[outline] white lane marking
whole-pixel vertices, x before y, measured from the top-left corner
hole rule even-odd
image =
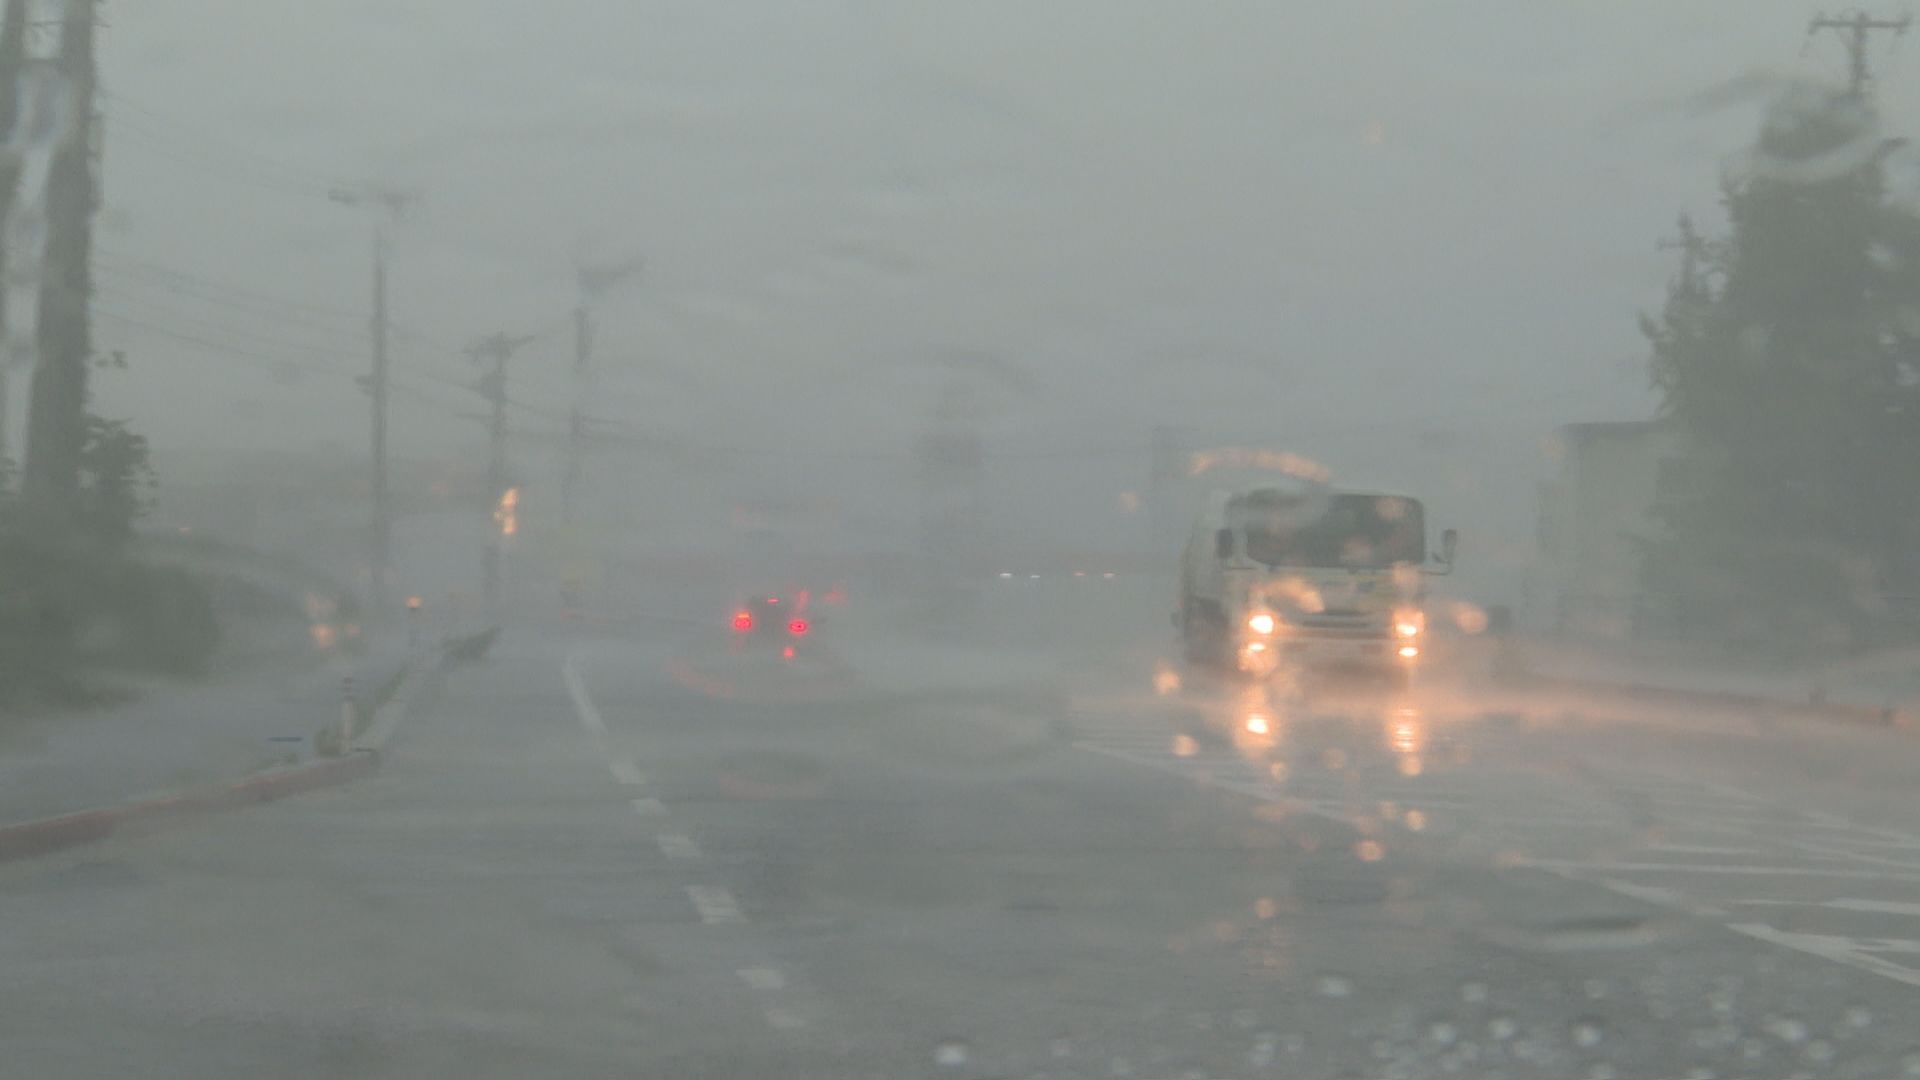
[[[689,885],[685,890],[704,923],[712,924],[745,922],[745,917],[731,893],[725,887],[714,886]]]
[[[1550,859],[1521,859],[1516,865],[1580,874],[1661,872],[1758,876],[1782,876],[1920,882],[1920,874],[1885,873],[1880,871],[1808,866],[1761,866],[1701,863],[1623,862],[1585,862],[1578,860]]]
[[[1912,871],[1920,871],[1920,864],[1910,859],[1898,859],[1862,851],[1852,850],[1845,846],[1829,842],[1813,843],[1787,840],[1786,846],[1818,858],[1849,861]]]
[[[1753,923],[1731,923],[1727,927],[1735,932],[1772,944],[1831,960],[1913,986],[1920,986],[1920,970],[1896,963],[1866,951],[1869,946],[1878,952],[1920,953],[1920,942],[1891,939],[1863,941],[1842,937],[1781,931],[1765,924]]]
[[[562,665],[563,680],[580,722],[593,734],[604,737],[607,733],[605,722],[587,690],[577,657],[569,655]]]
[[[1684,911],[1697,917],[1710,918],[1723,917],[1728,913],[1721,909],[1695,902],[1676,890],[1655,886],[1644,885],[1619,879],[1601,878],[1596,883],[1618,894],[1647,903]],[[1561,876],[1574,880],[1588,880],[1566,872],[1560,872]]]
[[[1825,906],[1848,911],[1905,915],[1920,917],[1920,903],[1843,898],[1827,902]]]
[[[1643,851],[1679,855],[1727,856],[1749,856],[1761,854],[1759,849],[1744,847],[1659,843],[1643,847]]]
[[[767,967],[741,968],[737,973],[748,986],[757,991],[771,991],[783,989],[786,985],[785,977],[779,969]]]
[[[765,1015],[767,1021],[774,1029],[789,1031],[802,1029],[806,1027],[806,1021],[787,1009],[777,1007],[766,1010]]]
[[[1821,901],[1805,901],[1760,898],[1734,900],[1729,903],[1745,906],[1767,906],[1817,908],[1855,912],[1920,917],[1920,903],[1845,898]]]
[[[690,885],[685,890],[704,924],[744,923],[748,920],[734,897],[726,887]],[[576,657],[570,655],[563,664],[563,681],[581,724],[604,745],[609,730],[589,694]],[[704,856],[694,839],[684,834],[662,832],[655,839],[666,858],[696,861]],[[739,968],[737,974],[755,991],[774,992],[786,989],[786,978],[779,969],[770,967]],[[785,1007],[770,1007],[763,1014],[770,1027],[782,1031],[795,1031],[807,1028],[807,1020]],[[645,776],[630,758],[610,757],[608,765],[617,782],[629,786],[644,786]],[[667,813],[664,804],[656,797],[633,798],[630,804],[638,816],[659,818]]]
[[[694,840],[686,835],[673,833],[661,833],[656,838],[659,847],[663,854],[670,858],[679,859],[698,859],[702,857],[702,851]]]

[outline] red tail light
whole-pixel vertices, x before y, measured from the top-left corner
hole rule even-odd
[[[743,610],[738,612],[733,616],[732,625],[734,630],[738,632],[750,632],[754,626],[754,618],[750,611]]]
[[[795,636],[803,636],[809,632],[810,626],[807,620],[803,619],[795,619],[789,622],[788,626],[789,632]]]

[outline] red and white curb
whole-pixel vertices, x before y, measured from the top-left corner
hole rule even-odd
[[[29,858],[104,839],[118,832],[150,829],[191,816],[266,802],[363,778],[378,770],[378,751],[357,750],[346,756],[267,771],[225,786],[157,796],[111,807],[72,812],[0,827],[0,861]]]

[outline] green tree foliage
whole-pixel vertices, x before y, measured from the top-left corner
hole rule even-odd
[[[1684,437],[1685,451],[1667,472],[1655,511],[1667,534],[1650,545],[1645,564],[1649,592],[1663,596],[1682,627],[1700,634],[1845,647],[1885,627],[1885,596],[1913,585],[1910,554],[1920,533],[1920,487],[1911,480],[1920,444],[1920,219],[1887,192],[1885,158],[1902,144],[1880,137],[1877,118],[1866,102],[1845,93],[1798,91],[1774,105],[1751,153],[1722,184],[1729,229],[1724,239],[1708,241],[1683,221],[1683,262],[1660,317],[1642,319],[1665,416]]]
[[[88,414],[80,459],[81,482],[76,513],[76,526],[89,541],[112,551],[122,551],[133,536],[136,524],[150,506],[149,491],[157,482],[151,467],[147,439],[129,429],[125,421],[111,420]]]
[[[30,696],[72,701],[84,696],[72,673],[81,662],[110,663],[190,675],[203,672],[219,638],[206,585],[184,572],[145,565],[130,559],[128,549],[156,482],[147,441],[125,422],[88,413],[80,458],[80,481],[70,533],[52,538],[25,527],[17,494],[17,471],[11,462],[0,458],[0,706],[26,689]],[[105,363],[124,367],[124,359],[115,355]]]

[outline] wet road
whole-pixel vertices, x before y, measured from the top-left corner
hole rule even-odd
[[[491,666],[461,673],[409,726],[370,782],[0,869],[0,1040],[23,1075],[894,1077],[1920,1076],[1920,810],[1900,787],[1920,764],[1920,742],[1897,733],[1770,727],[1735,716],[1634,714],[1434,688],[1401,700],[1317,698],[1155,677],[1151,656],[1119,650],[1040,680],[980,653],[978,678],[876,680],[893,644],[876,642],[810,674],[667,634],[509,638]]]

